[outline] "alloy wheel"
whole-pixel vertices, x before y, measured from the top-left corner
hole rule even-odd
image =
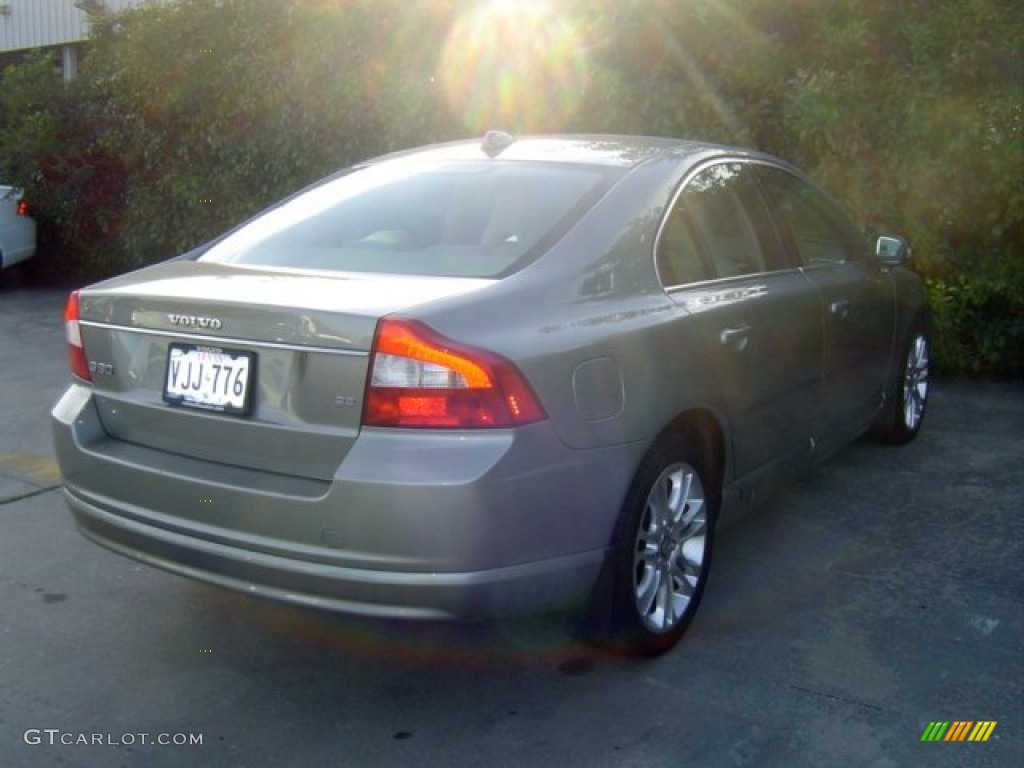
[[[707,509],[704,488],[697,471],[686,463],[674,463],[663,469],[650,489],[637,533],[633,564],[633,585],[637,610],[646,628],[654,633],[665,633],[674,629],[683,619],[703,576],[707,547]]]
[[[917,430],[922,419],[927,399],[929,384],[929,354],[927,338],[922,334],[917,334],[912,341],[907,357],[903,383],[903,414],[904,424],[907,430],[912,432]]]

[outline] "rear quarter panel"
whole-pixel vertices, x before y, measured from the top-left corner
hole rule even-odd
[[[695,339],[691,350],[680,349],[680,339],[674,338],[675,354],[666,355],[673,323],[686,312],[670,300],[658,281],[653,262],[653,238],[672,189],[685,170],[680,160],[643,164],[624,178],[550,251],[531,266],[472,296],[425,307],[416,315],[450,337],[501,353],[519,366],[539,396],[561,439],[571,448],[586,449],[630,444],[638,462],[649,443],[682,411],[694,406],[715,410],[715,385],[705,374],[695,375],[690,362],[702,358]]]

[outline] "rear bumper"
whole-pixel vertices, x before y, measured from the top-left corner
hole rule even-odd
[[[35,243],[23,243],[15,246],[6,248],[0,245],[0,269],[9,267],[29,259],[35,254],[36,248]]]
[[[409,619],[471,619],[523,613],[566,604],[583,595],[593,585],[602,562],[602,552],[592,552],[521,565],[464,573],[413,573],[349,568],[265,554],[168,531],[126,519],[86,501],[65,488],[65,496],[78,529],[91,540],[122,555],[177,574],[262,597],[356,615]]]
[[[546,423],[514,431],[448,434],[364,430],[331,481],[311,480],[214,464],[115,441],[103,434],[88,388],[74,383],[54,409],[52,425],[68,503],[79,531],[95,542],[124,555],[171,572],[256,595],[350,614],[411,619],[472,619],[535,611],[564,605],[585,596],[597,580],[638,447],[579,451],[566,449]]]
[[[32,257],[36,250],[36,224],[33,218],[19,216],[15,218],[15,223],[0,230],[0,269],[8,267]]]

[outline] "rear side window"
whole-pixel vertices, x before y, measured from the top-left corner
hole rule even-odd
[[[757,169],[758,176],[765,191],[765,196],[786,248],[795,251],[804,266],[842,264],[858,258],[864,251],[864,240],[859,230],[840,207],[817,189],[796,176],[780,169],[764,166]]]
[[[233,233],[202,256],[202,261],[321,270],[410,274],[440,276],[495,277],[514,271],[548,248],[603,192],[619,172],[614,168],[550,163],[511,163],[499,161],[425,163],[399,160],[356,170],[296,196]]]
[[[685,208],[677,206],[671,213],[665,223],[658,242],[658,270],[662,283],[667,286],[674,286],[707,280],[712,276],[705,260],[691,220]]]

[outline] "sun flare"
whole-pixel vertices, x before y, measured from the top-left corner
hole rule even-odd
[[[541,0],[492,0],[458,17],[448,35],[441,55],[439,76],[449,107],[460,116],[468,129],[478,131],[496,127],[519,131],[559,131],[569,124],[582,102],[587,86],[587,64],[583,46],[571,22],[548,3]]]

